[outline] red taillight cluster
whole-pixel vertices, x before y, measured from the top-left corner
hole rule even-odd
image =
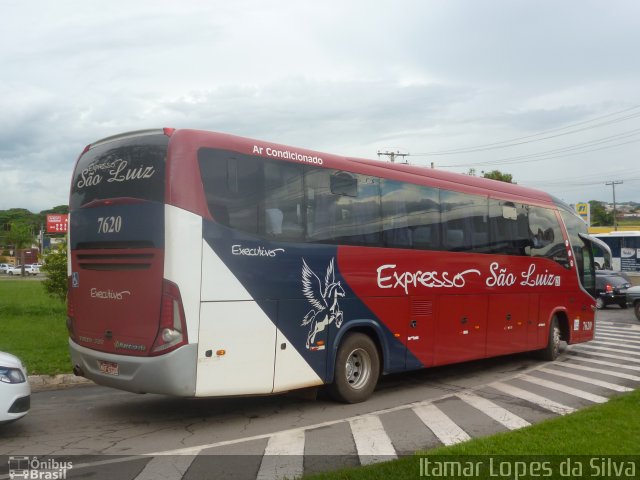
[[[605,291],[609,293],[614,291],[614,290],[612,286],[613,285],[607,284],[605,288]]]
[[[151,350],[151,355],[160,355],[176,349],[178,347],[187,343],[187,336],[185,316],[181,297],[179,289],[177,285],[167,280],[163,280],[163,291],[161,304],[160,321],[159,330]]]

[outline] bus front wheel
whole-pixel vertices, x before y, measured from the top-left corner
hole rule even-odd
[[[358,403],[364,401],[370,397],[377,384],[380,372],[380,363],[379,354],[376,346],[370,337],[361,333],[350,333],[345,336],[337,352],[333,384],[328,385],[328,393],[336,400],[347,403]]]
[[[544,360],[551,361],[555,360],[558,356],[560,348],[560,337],[561,333],[557,317],[554,316],[551,321],[548,338],[548,342],[546,347],[539,351],[540,358]]]

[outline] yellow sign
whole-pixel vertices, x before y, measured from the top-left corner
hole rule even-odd
[[[577,213],[587,224],[588,225],[590,225],[590,204],[588,203],[578,203],[575,205],[575,209]]]

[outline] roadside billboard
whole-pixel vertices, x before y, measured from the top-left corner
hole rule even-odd
[[[68,214],[47,214],[47,227],[46,229],[47,233],[67,233],[68,227]]]
[[[590,225],[590,204],[588,203],[577,203],[575,206],[576,213],[586,222],[589,227]]]

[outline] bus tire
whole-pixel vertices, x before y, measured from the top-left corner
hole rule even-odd
[[[554,361],[558,356],[560,348],[560,337],[561,333],[557,317],[555,316],[551,319],[551,324],[549,329],[548,342],[546,347],[539,351],[539,355],[541,359],[549,361]]]
[[[369,336],[357,332],[347,334],[341,343],[337,353],[335,365],[334,380],[328,387],[328,391],[332,398],[338,401],[346,403],[358,403],[367,400],[372,394],[377,384],[380,372],[380,359],[376,345]]]
[[[634,305],[634,312],[636,317],[639,322],[640,320],[640,301],[636,301]]]

